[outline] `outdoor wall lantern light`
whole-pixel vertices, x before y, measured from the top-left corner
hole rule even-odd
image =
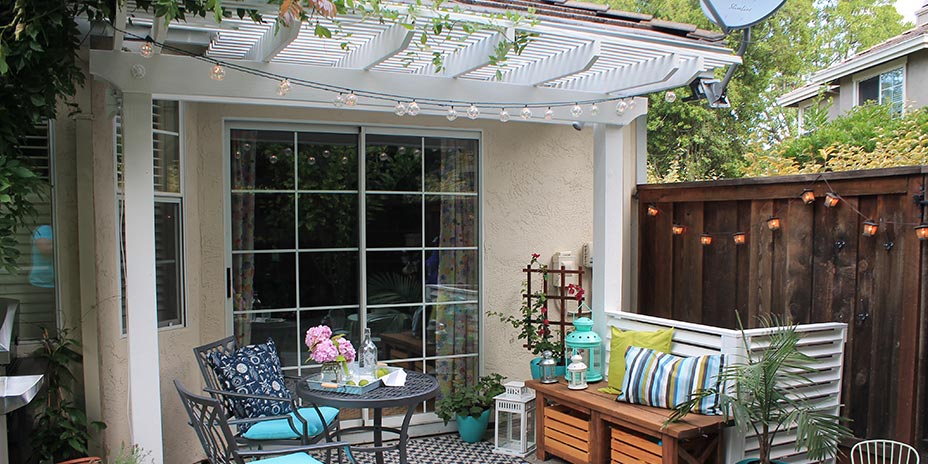
[[[732,235],[733,240],[736,245],[742,245],[746,243],[746,234],[743,232],[737,232]]]
[[[835,207],[840,201],[840,197],[836,194],[832,192],[828,192],[824,200],[824,205],[829,208]]]
[[[706,246],[711,245],[712,241],[712,236],[709,234],[701,234],[700,239],[700,243],[704,246]]]
[[[659,213],[659,211],[654,204],[649,204],[647,208],[647,215],[653,217],[653,216],[657,216]]]
[[[565,345],[568,352],[574,352],[581,355],[581,359],[587,361],[585,366],[586,372],[585,381],[596,382],[602,380],[601,350],[602,340],[600,336],[592,330],[593,322],[590,318],[582,317],[573,322],[575,330],[565,337]]]
[[[804,189],[800,197],[803,201],[805,204],[809,205],[813,203],[815,199],[815,194],[813,190],[809,189]]]
[[[587,367],[580,354],[574,354],[571,358],[571,362],[567,367],[567,373],[566,375],[569,389],[580,390],[588,388],[587,377],[586,379]]]
[[[879,227],[878,223],[868,220],[863,223],[862,235],[866,237],[870,237],[874,236],[877,232]]]
[[[775,217],[770,217],[766,222],[768,227],[771,231],[775,231],[780,229],[781,225],[781,221],[778,217],[774,216]]]
[[[505,392],[494,397],[496,409],[494,453],[507,455],[524,456],[534,450],[536,446],[535,427],[535,392],[530,388],[526,387],[522,381],[510,381],[505,384]]]
[[[672,227],[672,231],[673,235],[680,235],[684,234],[686,228],[683,225],[675,224]]]
[[[916,236],[917,236],[919,240],[928,240],[928,224],[922,224],[920,225],[915,227]]]
[[[549,384],[558,382],[556,372],[557,362],[553,357],[551,351],[544,351],[542,356],[543,356],[539,363],[539,367],[541,372],[540,379],[541,383]]]

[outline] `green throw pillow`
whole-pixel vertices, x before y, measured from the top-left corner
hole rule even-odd
[[[608,393],[619,394],[626,374],[625,352],[630,345],[665,353],[670,351],[673,333],[673,328],[663,329],[651,332],[637,331],[623,331],[611,326],[611,336],[610,359],[608,370],[608,387],[600,390]]]

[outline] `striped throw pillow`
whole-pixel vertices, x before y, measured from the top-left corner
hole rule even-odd
[[[636,404],[667,408],[672,408],[676,405],[688,400],[695,391],[718,387],[719,378],[724,362],[724,356],[720,354],[694,357],[681,357],[644,348],[630,346],[625,353],[627,373],[623,383],[622,392],[616,400]],[[718,395],[713,394],[703,399],[693,411],[698,414],[721,415]]]

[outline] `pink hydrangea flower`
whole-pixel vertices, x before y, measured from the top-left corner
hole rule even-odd
[[[341,337],[336,339],[338,351],[345,359],[345,361],[350,362],[354,360],[356,356],[356,352],[351,342],[343,337]]]
[[[312,351],[316,345],[331,338],[332,332],[328,326],[324,325],[313,327],[307,330],[305,340],[306,346]]]
[[[336,361],[339,355],[338,350],[332,340],[326,339],[315,345],[311,352],[311,356],[314,361],[321,363]]]

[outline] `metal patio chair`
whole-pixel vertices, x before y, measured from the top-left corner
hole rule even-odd
[[[911,446],[905,443],[884,439],[875,439],[860,441],[852,447],[851,454],[851,464],[919,464],[920,458],[917,451]]]
[[[328,441],[339,436],[339,410],[331,407],[311,405],[303,408],[295,396],[297,377],[283,376],[292,397],[287,398],[268,397],[240,393],[224,390],[218,377],[209,362],[210,357],[215,353],[230,355],[238,348],[234,335],[214,342],[194,348],[195,357],[206,384],[204,391],[215,399],[220,401],[232,425],[249,424],[248,430],[235,436],[238,442],[251,446],[290,444],[297,440],[304,444],[314,443],[324,438]],[[233,400],[246,398],[261,399],[290,403],[293,412],[283,416],[271,416],[255,418],[236,417]]]
[[[319,460],[307,453],[311,451],[326,451],[326,462],[329,462],[332,451],[339,451],[339,463],[343,452],[349,463],[357,464],[347,442],[335,442],[321,443],[269,450],[241,450],[229,424],[229,421],[220,400],[207,396],[202,396],[191,393],[182,386],[176,379],[174,383],[192,425],[211,464],[245,464],[247,459],[257,458],[263,464],[323,464]]]

